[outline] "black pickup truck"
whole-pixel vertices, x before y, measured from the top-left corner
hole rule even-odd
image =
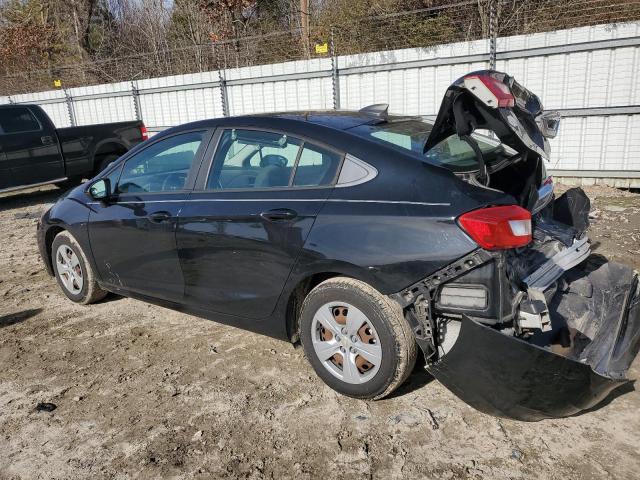
[[[63,185],[92,177],[113,161],[139,143],[148,138],[146,127],[141,121],[132,121],[56,129],[48,116],[42,108],[36,105],[0,105],[0,193],[47,184]]]

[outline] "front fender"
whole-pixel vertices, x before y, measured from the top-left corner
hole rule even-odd
[[[90,206],[85,203],[86,196],[84,192],[85,185],[81,185],[68,192],[62,197],[47,211],[41,217],[37,227],[37,241],[40,254],[46,269],[49,275],[54,275],[52,264],[50,247],[54,237],[61,231],[68,231],[78,242],[82,248],[92,268],[96,271],[91,252],[88,234],[88,223],[90,212]]]

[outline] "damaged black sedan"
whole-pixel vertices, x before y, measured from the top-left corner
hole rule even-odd
[[[448,88],[435,123],[422,117],[390,116],[383,104],[356,111],[296,112],[207,120],[172,128],[134,148],[91,181],[71,191],[44,213],[38,227],[39,248],[46,266],[70,300],[88,305],[113,292],[301,344],[309,361],[323,381],[342,394],[368,399],[384,398],[405,381],[421,353],[430,372],[464,401],[487,413],[526,420],[570,415],[595,405],[622,381],[640,346],[640,289],[636,272],[592,254],[587,236],[589,200],[580,189],[571,189],[557,199],[543,163],[549,154],[548,138],[557,135],[559,115],[544,111],[537,97],[505,74],[482,70],[462,77]]]

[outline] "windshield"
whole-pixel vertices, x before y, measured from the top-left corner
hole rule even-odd
[[[348,130],[358,135],[387,145],[417,153],[431,163],[444,166],[456,172],[476,170],[478,163],[475,154],[467,142],[463,141],[455,134],[442,141],[423,155],[423,148],[434,124],[424,119],[418,118],[411,118],[404,120],[397,120],[371,125],[361,125]],[[516,154],[514,150],[489,137],[477,134],[472,134],[484,155],[485,162],[490,164]]]

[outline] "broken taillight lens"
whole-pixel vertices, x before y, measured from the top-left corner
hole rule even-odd
[[[489,107],[511,108],[515,106],[515,98],[508,85],[502,81],[488,74],[478,74],[464,77],[464,86],[468,89],[479,99]]]
[[[531,216],[529,211],[516,205],[497,206],[480,209],[465,213],[458,218],[458,222],[462,229],[481,247],[487,250],[494,250],[521,247],[530,243],[532,239]]]

